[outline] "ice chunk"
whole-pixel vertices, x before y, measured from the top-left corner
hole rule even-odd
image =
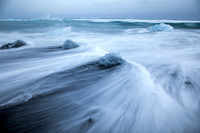
[[[148,30],[151,32],[164,31],[170,32],[173,31],[173,27],[169,25],[163,23],[159,23],[161,24],[158,24],[154,26],[149,27]]]
[[[0,47],[0,49],[4,50],[5,49],[16,48],[21,47],[27,45],[27,43],[21,40],[18,40],[13,43],[9,43],[5,44],[4,45]]]
[[[70,40],[66,40],[62,46],[62,48],[63,50],[68,49],[70,49],[75,48],[80,46],[76,43]]]
[[[123,58],[122,60],[122,58],[119,54],[115,53],[109,53],[107,54],[101,58],[98,62],[99,65],[102,66],[111,66],[120,65],[124,63],[125,62]]]

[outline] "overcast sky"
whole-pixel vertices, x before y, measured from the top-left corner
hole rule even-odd
[[[196,20],[200,20],[200,0],[0,0],[0,18],[33,18],[45,16],[49,15],[52,17],[79,18],[124,18],[147,19],[177,19]]]

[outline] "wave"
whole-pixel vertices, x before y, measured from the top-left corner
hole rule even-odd
[[[101,55],[106,52],[96,47],[92,47],[88,45],[82,45],[77,48],[69,50],[63,50],[58,46],[54,46],[35,48],[29,48],[16,51],[13,51],[10,56],[10,52],[2,54],[5,56],[1,56],[0,60],[3,64],[1,66],[1,75],[2,89],[0,90],[1,94],[0,107],[18,104],[28,101],[34,97],[55,91],[57,89],[51,87],[55,82],[48,78],[51,74],[56,75],[61,70],[65,70],[67,71],[82,64],[83,65],[88,62],[93,62],[99,59]],[[24,79],[24,82],[20,82],[14,83],[11,81],[18,81],[17,75],[21,75],[21,79]],[[7,80],[9,80],[12,79],[9,84],[16,84],[13,86],[7,85]],[[45,85],[48,84],[47,79],[49,82],[49,88]],[[72,61],[76,58],[76,62]],[[48,68],[50,67],[52,68],[49,71]],[[14,88],[18,88],[17,90],[13,90]],[[42,84],[44,84],[44,87],[42,88]],[[27,63],[26,60],[30,60]],[[37,56],[31,56],[36,55]]]
[[[200,69],[200,66],[196,64],[196,67],[192,66],[192,67],[188,65],[184,64],[156,64],[158,65],[153,65],[149,67],[149,72],[150,70],[153,74],[154,73],[155,80],[155,81],[160,83],[163,87],[164,90],[171,96],[175,99],[176,99],[179,104],[183,105],[188,108],[191,112],[195,110],[198,110],[198,104],[197,104],[200,100],[200,98],[196,95],[199,95],[200,91],[199,90],[200,87],[198,83],[200,81],[196,80],[200,78],[198,74],[196,74],[200,72],[199,67]],[[189,72],[187,71],[185,70],[189,70]]]
[[[200,122],[195,111],[198,108],[189,109],[185,109],[185,104],[189,107],[190,100],[185,100],[181,103],[178,97],[174,98],[172,94],[168,93],[171,87],[177,87],[174,83],[180,85],[185,78],[176,78],[182,73],[172,67],[162,67],[156,68],[155,66],[149,67],[149,71],[145,67],[135,62],[124,59],[117,54],[109,54],[98,47],[94,47],[89,45],[85,46],[81,46],[70,50],[58,50],[58,47],[48,47],[38,48],[36,52],[34,48],[26,49],[6,54],[7,60],[3,57],[0,57],[0,60],[4,61],[0,67],[1,71],[0,108],[0,116],[4,124],[10,122],[4,126],[8,129],[17,132],[68,132],[76,133],[81,132],[93,133],[112,132],[110,133],[121,132],[127,133],[130,132],[150,132],[154,133],[165,132],[197,132],[200,130],[198,126]],[[164,78],[153,79],[150,71],[162,69],[165,74],[159,72],[156,77],[166,76]],[[164,80],[169,77],[172,69],[175,73],[170,80]],[[191,79],[184,83],[190,85],[196,84]],[[171,82],[159,84],[160,79]],[[19,58],[18,54],[23,54],[25,58]],[[23,121],[31,120],[30,122],[19,124]],[[38,57],[31,57],[35,53]],[[181,79],[181,82],[173,82],[177,80]],[[178,90],[182,95],[184,91]]]
[[[149,20],[135,19],[96,19],[90,18],[92,19],[88,18],[90,19],[68,19],[70,20],[85,21],[100,22],[113,22],[117,21],[126,22],[142,22],[157,23],[183,23],[181,22],[188,23],[199,23],[200,21],[183,20]],[[68,20],[67,18],[66,20]]]
[[[63,36],[64,35],[68,35],[72,33],[72,27],[70,26],[68,27],[66,27],[57,29],[53,29],[49,31],[46,32],[46,34],[52,36],[59,35]]]
[[[127,61],[127,63],[118,66],[103,68],[98,66],[96,61],[94,59],[92,62],[77,66],[70,69],[58,69],[62,71],[57,71],[44,77],[38,78],[34,81],[28,83],[24,86],[29,92],[37,90],[37,93],[42,92],[40,98],[36,97],[30,100],[30,95],[23,96],[24,101],[31,100],[29,102],[0,111],[0,115],[6,115],[6,119],[1,120],[6,122],[11,121],[13,122],[6,125],[15,132],[38,132],[38,133],[46,131],[51,132],[71,132],[75,133],[82,132],[93,133],[112,132],[110,133],[121,132],[127,133],[130,132],[150,132],[154,133],[165,132],[197,132],[200,130],[198,125],[199,121],[194,114],[186,110],[172,98],[168,95],[160,85],[155,83],[147,69],[139,64],[133,62]],[[21,121],[27,121],[28,119],[32,121],[21,124],[20,126]],[[52,89],[46,93],[41,91]],[[34,121],[34,125],[30,123]],[[35,88],[30,89],[31,86]],[[84,55],[79,56],[79,58]]]
[[[112,26],[119,26],[122,28],[129,28],[127,29],[134,28],[147,28],[153,26],[157,24],[164,23],[168,25],[170,25],[176,29],[200,29],[200,22],[198,21],[156,21],[154,20],[150,21],[140,20],[142,21],[137,20],[109,19],[108,20],[102,19],[97,20],[89,19],[60,19],[62,20],[52,19],[47,20],[33,19],[16,19],[12,20],[0,20],[0,29],[3,31],[20,30],[24,30],[33,29],[40,32],[43,31],[39,29],[44,29],[42,30],[50,28],[53,26],[60,27],[78,27],[83,29],[86,26],[88,29],[91,26],[95,26],[98,30],[98,26],[101,30],[102,27],[117,28]],[[8,25],[8,24],[13,26],[5,26]]]
[[[200,22],[195,23],[191,22],[192,23],[188,22],[172,23],[166,22],[165,24],[171,25],[173,27],[177,29],[200,29]],[[146,28],[152,26],[156,24],[160,24],[159,23],[155,23],[141,22],[127,22],[115,21],[113,22],[109,22],[109,23],[122,25],[123,26],[133,26],[137,28]]]
[[[196,21],[182,20],[145,20],[129,19],[65,19],[63,20],[70,21],[68,20],[82,21],[86,21],[94,23],[105,23],[118,24],[124,26],[133,26],[137,28],[138,27],[144,28],[147,27],[145,28],[152,26],[156,24],[164,23],[172,26],[175,28],[180,29],[200,29],[200,21]]]
[[[153,133],[168,132],[174,132],[199,133],[200,118],[199,111],[200,92],[199,77],[200,70],[199,59],[199,30],[177,30],[175,26],[173,32],[158,32],[156,33],[148,32],[148,27],[158,24],[154,22],[123,22],[119,21],[105,22],[94,22],[70,19],[72,20],[63,20],[59,22],[55,21],[47,20],[17,22],[12,21],[0,22],[1,36],[1,44],[5,44],[20,39],[24,40],[28,43],[27,47],[5,50],[0,50],[0,80],[1,84],[0,91],[0,133],[3,128],[9,132],[21,133],[66,132],[78,133],[82,132],[93,133],[100,133],[104,132],[114,133],[118,132],[127,133],[134,132],[138,133],[143,132]],[[65,40],[72,40],[80,46],[72,49],[63,50],[62,45]],[[120,56],[114,53],[120,52]],[[174,24],[181,24],[177,23],[170,22]]]

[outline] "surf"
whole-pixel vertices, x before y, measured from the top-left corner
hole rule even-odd
[[[118,20],[98,20],[94,19],[84,20],[69,19],[53,20],[48,20],[39,19],[35,20],[1,20],[0,25],[1,29],[0,34],[1,38],[0,42],[0,46],[13,43],[17,40],[23,40],[27,44],[19,47],[0,50],[0,106],[1,130],[9,132],[51,132],[74,132],[100,133],[105,132],[113,133],[120,132],[126,133],[133,132],[155,133],[166,132],[184,132],[188,133],[193,132],[199,133],[199,103],[200,99],[199,94],[199,52],[199,31],[198,27],[188,27],[184,25],[191,24],[198,25],[198,22],[170,21],[154,21]],[[148,31],[151,26],[156,26],[157,32]],[[174,30],[170,32],[165,30],[166,27]],[[165,29],[160,31],[159,28],[163,29],[163,24]],[[13,24],[13,28],[8,27]],[[30,28],[27,24],[31,24]]]

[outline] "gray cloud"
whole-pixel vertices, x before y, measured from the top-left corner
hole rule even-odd
[[[91,0],[34,0],[10,0],[5,3],[0,3],[3,7],[1,11],[0,17],[14,18],[23,17],[28,17],[28,18],[49,15],[53,17],[91,17],[112,18],[130,18],[153,19],[200,19],[200,0],[122,0],[95,0],[97,1]]]

